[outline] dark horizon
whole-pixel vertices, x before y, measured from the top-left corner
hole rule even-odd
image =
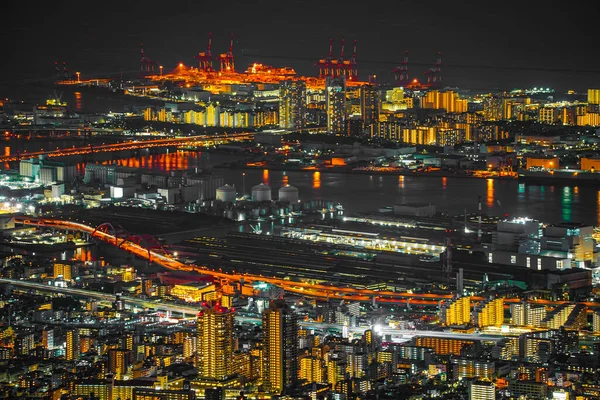
[[[327,55],[329,39],[334,38],[334,56],[338,56],[341,38],[346,39],[346,59],[352,54],[352,40],[358,41],[357,59],[360,79],[365,81],[368,75],[377,75],[380,83],[393,82],[392,69],[401,62],[405,50],[409,51],[409,75],[422,80],[424,71],[435,63],[437,53],[441,51],[444,85],[476,90],[551,87],[560,93],[570,89],[583,92],[588,88],[600,85],[600,54],[595,43],[592,11],[596,7],[590,0],[577,4],[577,9],[555,10],[545,2],[534,0],[525,4],[506,0],[497,10],[488,10],[478,2],[467,0],[458,5],[433,1],[424,4],[413,2],[389,4],[384,1],[367,8],[360,2],[346,2],[343,7],[310,0],[273,2],[262,0],[251,3],[184,2],[179,6],[168,6],[163,2],[149,1],[117,2],[110,0],[95,6],[67,0],[59,7],[49,3],[42,3],[29,10],[22,4],[14,4],[5,18],[8,31],[8,59],[3,63],[0,90],[7,84],[15,85],[24,80],[49,79],[54,78],[54,61],[66,61],[71,72],[80,71],[83,78],[133,73],[139,69],[139,44],[143,43],[148,57],[164,65],[166,72],[181,62],[192,66],[194,55],[206,48],[208,33],[213,32],[213,55],[227,51],[230,32],[235,34],[234,52],[237,71],[244,71],[251,62],[262,62],[276,67],[291,66],[301,75],[314,76],[318,73],[314,63]]]

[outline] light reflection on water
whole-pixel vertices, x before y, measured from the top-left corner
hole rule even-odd
[[[494,206],[495,193],[494,192],[494,179],[487,179],[487,189],[486,193],[487,197],[486,199],[488,208],[493,208]]]
[[[597,188],[585,187],[564,188],[551,186],[533,185],[515,181],[505,180],[399,176],[386,176],[331,173],[315,171],[285,171],[263,169],[236,170],[217,168],[213,172],[223,176],[226,183],[242,188],[244,179],[247,189],[261,182],[270,184],[274,192],[280,187],[288,184],[298,188],[302,200],[316,198],[340,202],[347,210],[346,214],[375,211],[381,207],[401,203],[434,203],[439,211],[455,215],[477,211],[477,200],[480,195],[484,199],[483,212],[490,215],[528,216],[548,222],[573,221],[594,222],[600,226],[600,192]],[[167,172],[178,169],[203,168],[234,160],[237,156],[215,153],[210,154],[182,151],[165,154],[141,156],[117,161],[121,165]],[[590,204],[597,204],[595,211]]]

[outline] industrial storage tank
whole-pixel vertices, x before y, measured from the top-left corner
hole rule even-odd
[[[236,191],[234,187],[226,184],[226,185],[220,187],[216,189],[216,199],[225,202],[234,203],[236,199]]]
[[[258,201],[256,202],[267,201],[271,201],[271,187],[262,183],[260,184],[252,187],[252,192],[251,190],[252,197],[252,201]]]
[[[299,200],[299,192],[297,188],[293,186],[289,185],[288,185],[281,187],[279,190],[279,201],[283,201],[291,203],[297,203]]]

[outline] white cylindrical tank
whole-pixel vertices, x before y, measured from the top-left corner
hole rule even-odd
[[[281,187],[279,190],[279,201],[283,201],[291,203],[297,203],[299,199],[299,192],[297,188],[293,186],[289,185],[288,185]]]
[[[251,190],[252,197],[252,201],[258,201],[256,202],[267,201],[271,201],[271,190],[270,186],[260,183],[260,184],[252,187],[252,192]]]
[[[236,191],[234,187],[227,184],[216,189],[216,199],[225,202],[234,203],[236,199]]]

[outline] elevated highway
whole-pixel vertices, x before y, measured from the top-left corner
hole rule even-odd
[[[29,289],[40,292],[57,293],[112,302],[116,300],[117,296],[113,294],[104,293],[83,289],[51,286],[46,284],[31,281],[0,278],[0,283],[10,284],[14,286]],[[476,333],[458,333],[439,331],[397,329],[388,327],[377,327],[376,330],[382,334],[389,335],[396,339],[408,340],[413,337],[418,336],[439,337],[466,340],[481,340],[500,341],[504,336],[496,335],[483,335]],[[124,296],[120,296],[120,300],[131,306],[151,310],[180,313],[183,317],[195,317],[198,311],[198,307],[177,304],[161,301],[155,301]],[[315,330],[343,332],[345,330],[350,333],[361,334],[370,327],[365,326],[359,327],[344,327],[344,325],[313,322],[300,320],[299,323],[302,328]],[[261,318],[246,316],[236,313],[235,318],[238,322],[261,324]]]

